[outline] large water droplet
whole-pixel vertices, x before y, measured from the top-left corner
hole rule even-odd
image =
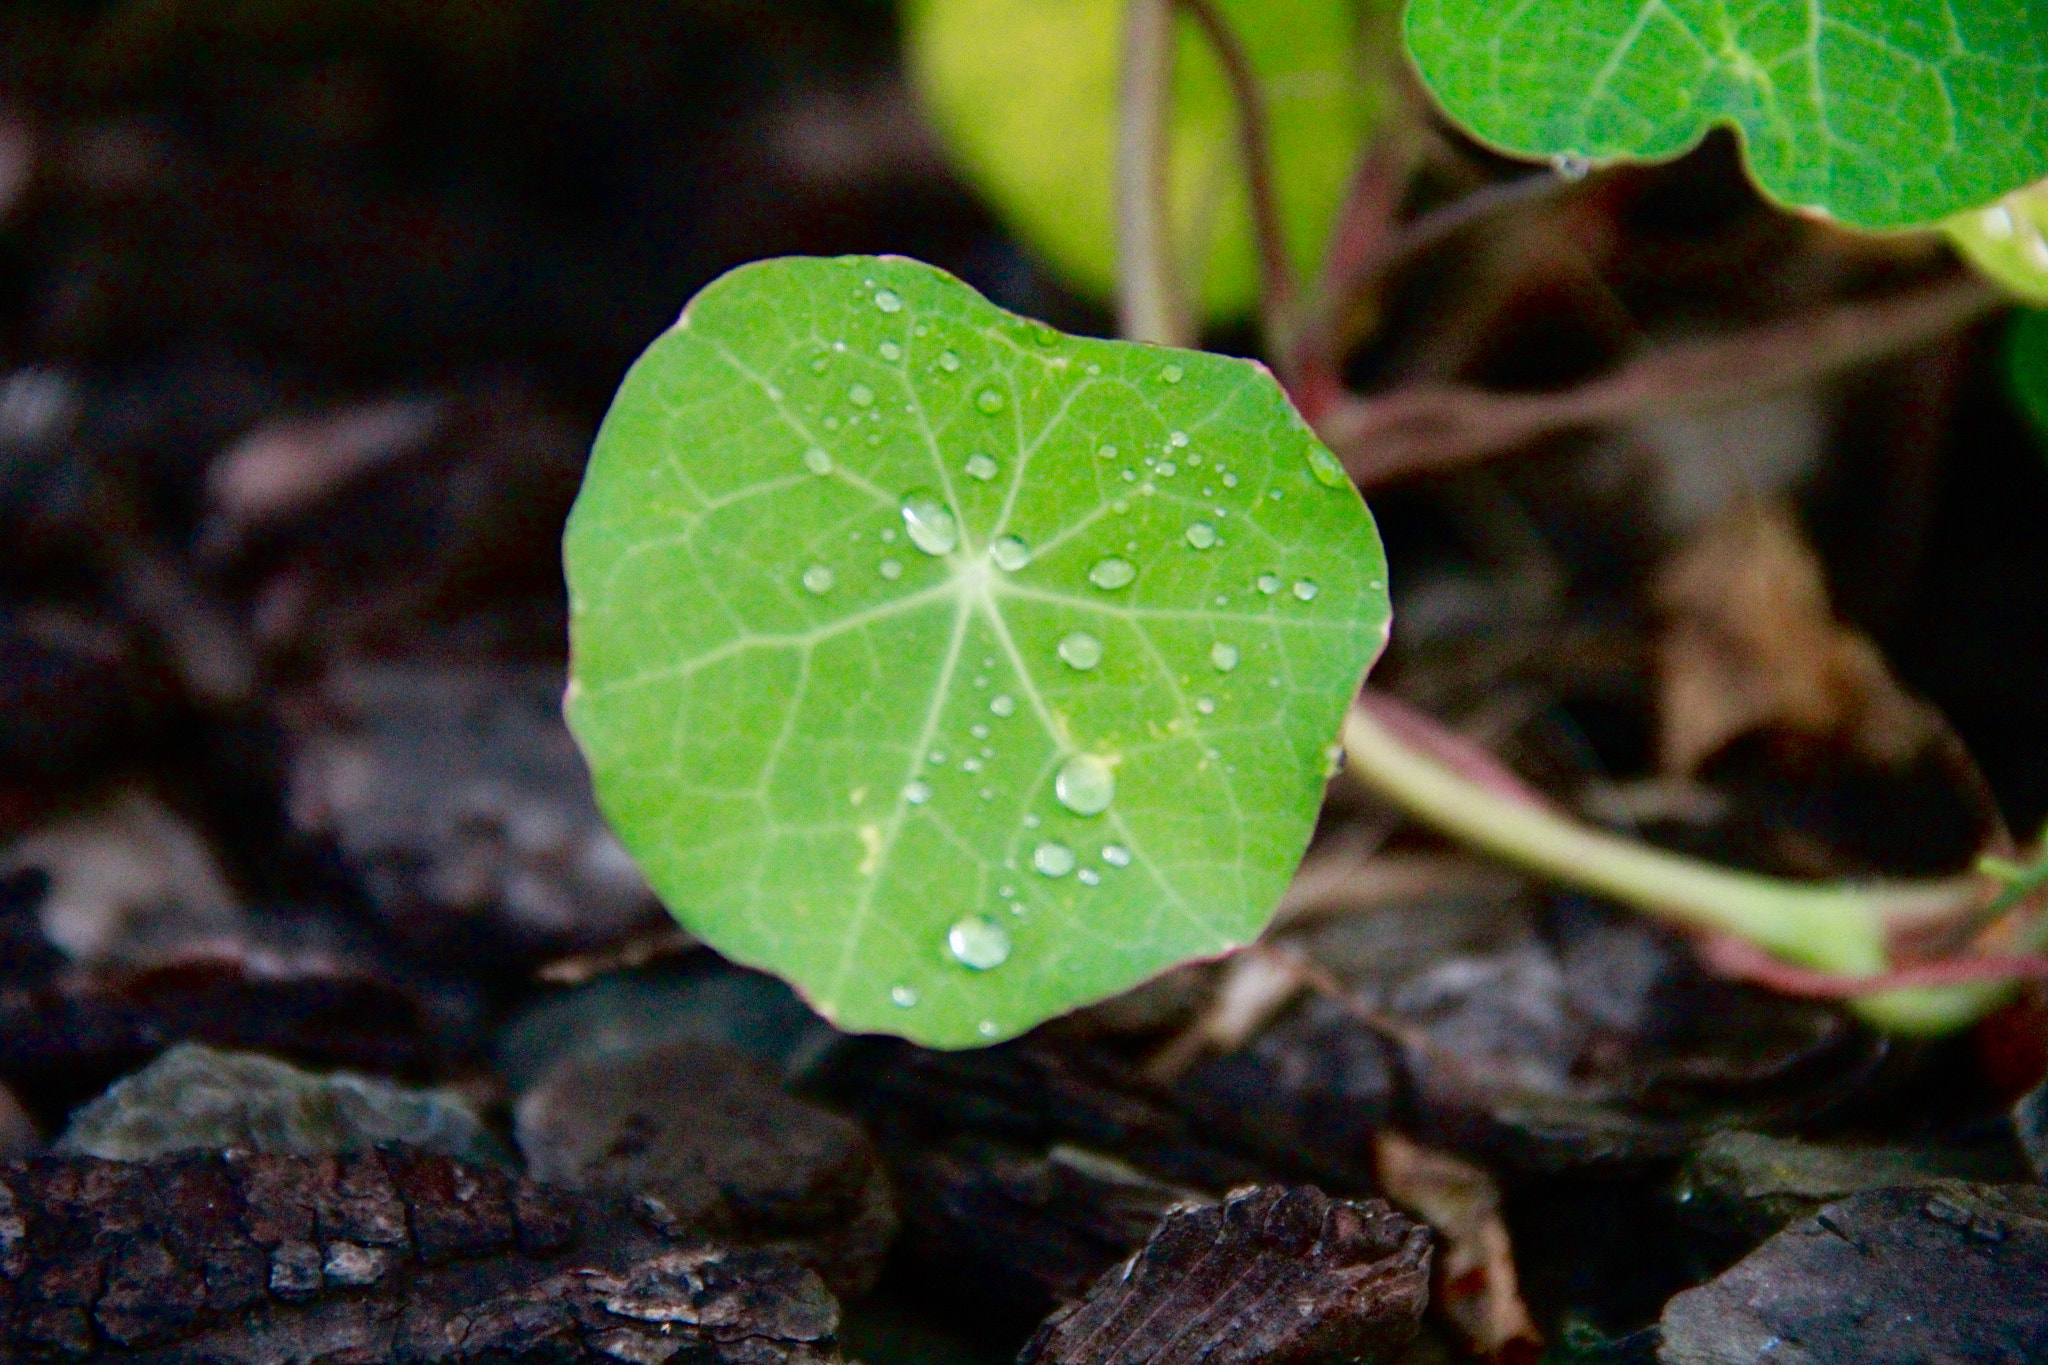
[[[865,408],[873,403],[875,396],[874,391],[868,385],[857,383],[848,388],[848,400],[856,406]]]
[[[834,570],[822,564],[814,564],[804,571],[801,581],[804,588],[814,594],[823,595],[833,587],[835,580]]]
[[[1007,402],[1005,395],[995,388],[985,388],[976,395],[975,405],[983,414],[994,415],[1003,411]]]
[[[881,311],[888,314],[893,314],[901,310],[903,304],[899,295],[888,289],[884,288],[877,291],[873,297],[874,304]]]
[[[951,553],[958,545],[958,525],[950,508],[935,494],[920,490],[906,494],[901,503],[901,515],[909,537],[918,548],[927,554],[937,556]]]
[[[950,350],[942,351],[938,359],[938,364],[941,369],[949,373],[957,372],[961,366],[961,362],[958,356]]]
[[[1135,566],[1119,556],[1107,556],[1097,561],[1089,570],[1087,576],[1092,585],[1106,591],[1122,588],[1134,581],[1136,574]]]
[[[1259,575],[1256,581],[1256,586],[1259,592],[1266,595],[1272,595],[1278,592],[1283,585],[1283,580],[1276,574],[1268,572]]]
[[[915,1006],[920,998],[917,990],[907,985],[900,984],[892,987],[889,994],[892,1004],[902,1008],[910,1008]]]
[[[1347,486],[1350,482],[1349,478],[1340,462],[1326,449],[1320,445],[1314,445],[1309,448],[1307,458],[1312,473],[1318,482],[1330,487],[1339,488]]]
[[[999,717],[1008,717],[1014,715],[1016,708],[1016,701],[1012,695],[1005,693],[1000,693],[990,699],[989,711]]]
[[[1084,631],[1075,631],[1066,635],[1058,642],[1057,653],[1059,658],[1073,668],[1083,671],[1091,670],[1098,666],[1103,656],[1103,647],[1099,639]]]
[[[991,542],[989,546],[989,558],[1000,568],[1008,572],[1015,572],[1022,569],[1030,562],[1031,554],[1029,547],[1021,538],[1014,536],[1002,536]]]
[[[1100,853],[1104,862],[1112,866],[1121,868],[1130,866],[1133,860],[1133,855],[1127,847],[1113,843],[1104,846]]]
[[[1223,641],[1216,641],[1209,652],[1210,661],[1218,671],[1229,672],[1237,667],[1241,657],[1239,649],[1233,644]]]
[[[1292,586],[1292,593],[1299,600],[1305,602],[1312,600],[1317,596],[1319,588],[1311,579],[1297,579]]]
[[[894,581],[901,578],[903,571],[903,565],[898,561],[892,558],[882,560],[878,566],[878,571],[885,580]]]
[[[993,479],[999,471],[998,463],[994,458],[986,453],[976,453],[967,460],[964,467],[966,473],[977,480],[985,482]]]
[[[803,456],[806,467],[813,473],[821,476],[830,474],[835,467],[835,462],[829,452],[819,447],[810,447]]]
[[[1169,384],[1176,384],[1182,379],[1184,371],[1178,363],[1169,363],[1160,370],[1159,376],[1162,381]]]
[[[1037,845],[1032,856],[1033,867],[1041,874],[1051,878],[1064,877],[1074,869],[1076,862],[1075,853],[1066,845],[1056,841],[1045,841]]]
[[[1185,533],[1186,540],[1194,548],[1204,550],[1211,548],[1217,543],[1217,533],[1214,527],[1207,522],[1197,521],[1187,527]]]
[[[1010,935],[1003,926],[982,916],[970,916],[955,923],[947,933],[946,948],[959,963],[973,970],[984,971],[998,967],[1008,959],[1011,949]]]
[[[1060,803],[1075,814],[1090,816],[1100,814],[1112,803],[1115,791],[1114,770],[1106,760],[1091,754],[1078,754],[1071,757],[1062,765],[1055,778],[1055,794]]]
[[[903,787],[902,796],[911,805],[923,805],[931,800],[933,792],[929,784],[921,780],[913,780]]]

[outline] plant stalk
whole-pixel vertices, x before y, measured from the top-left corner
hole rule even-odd
[[[1194,339],[1174,263],[1169,184],[1170,144],[1176,13],[1174,0],[1127,0],[1123,26],[1116,175],[1116,208],[1119,330],[1127,339],[1177,346],[1189,346]]]

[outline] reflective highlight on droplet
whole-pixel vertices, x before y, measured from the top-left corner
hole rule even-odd
[[[933,493],[920,490],[904,495],[900,509],[905,528],[912,542],[926,554],[936,556],[951,553],[958,545],[958,525],[949,507]]]
[[[1117,556],[1106,556],[1095,563],[1088,571],[1087,578],[1094,586],[1105,591],[1118,589],[1128,585],[1136,578],[1136,568],[1129,561]]]
[[[833,587],[835,580],[834,570],[822,564],[813,564],[803,573],[801,581],[804,588],[814,594],[823,595]]]
[[[1022,569],[1030,562],[1031,554],[1029,547],[1021,538],[1014,536],[1002,536],[991,542],[989,548],[989,558],[1000,568],[1007,572],[1015,572]]]
[[[1061,805],[1076,814],[1090,816],[1099,814],[1108,808],[1114,799],[1115,787],[1114,770],[1107,761],[1093,754],[1078,754],[1071,757],[1062,765],[1055,778],[1055,795]]]
[[[1099,665],[1103,657],[1103,647],[1099,639],[1084,631],[1074,631],[1065,636],[1057,643],[1057,656],[1072,668],[1083,671],[1091,670]]]
[[[998,462],[986,452],[973,454],[965,463],[964,468],[968,475],[984,483],[993,479],[999,471]]]
[[[1037,845],[1033,852],[1032,863],[1035,870],[1050,878],[1061,878],[1072,872],[1076,864],[1076,857],[1070,847],[1056,841],[1046,841]]]
[[[919,1000],[919,993],[913,988],[907,985],[898,984],[890,989],[890,996],[891,1002],[898,1007],[905,1008],[915,1007]]]
[[[1102,860],[1109,865],[1120,868],[1130,866],[1133,860],[1133,856],[1130,850],[1124,846],[1112,843],[1104,846],[1101,852]]]
[[[955,923],[947,933],[946,948],[953,958],[968,968],[979,971],[992,970],[1007,961],[1011,950],[1011,936],[1003,926],[982,916],[970,916]]]
[[[1312,600],[1317,596],[1320,588],[1310,579],[1297,579],[1292,586],[1293,596],[1304,602]]]
[[[1209,650],[1209,657],[1212,664],[1218,671],[1229,672],[1237,667],[1241,657],[1240,650],[1233,644],[1223,641],[1216,641]]]

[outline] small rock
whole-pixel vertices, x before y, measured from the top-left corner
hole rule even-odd
[[[768,1246],[814,1269],[837,1292],[852,1297],[872,1286],[897,1224],[881,1159],[858,1124],[784,1093],[774,1072],[735,1050],[699,1043],[671,1045],[629,1058],[566,1064],[520,1098],[516,1112],[518,1142],[533,1177],[567,1186],[629,1192],[649,1225],[675,1238],[693,1229],[734,1245]]]
[[[1867,1191],[1830,1204],[1786,1227],[1718,1278],[1674,1297],[1662,1313],[1660,1360],[1665,1365],[1920,1365],[1930,1362],[1982,1362],[1987,1365],[2048,1359],[2048,1190],[2033,1186],[1943,1182],[1932,1186]]]
[[[1099,1279],[1083,1300],[1050,1317],[1019,1356],[1019,1365],[1311,1365],[1337,1360],[1368,1365],[1393,1359],[1415,1334],[1428,1297],[1430,1234],[1380,1201],[1334,1201],[1312,1187],[1266,1187],[1241,1190],[1222,1203],[1170,1212],[1143,1250]]]
[[[615,1204],[574,1198],[491,1170],[396,1146],[344,1157],[186,1155],[132,1163],[73,1156],[0,1166],[0,1359],[208,1361],[234,1365],[311,1365],[318,1361],[616,1363],[658,1365],[674,1357],[707,1365],[829,1365],[838,1308],[814,1274],[765,1254],[668,1245],[639,1227]]]
[[[115,1083],[103,1096],[75,1112],[56,1144],[57,1150],[132,1162],[192,1149],[306,1154],[357,1152],[393,1141],[483,1164],[503,1164],[509,1157],[463,1101],[450,1092],[407,1089],[383,1080],[345,1072],[314,1074],[265,1056],[216,1050],[202,1044],[186,1043],[173,1047],[145,1069]]]
[[[1680,1175],[1676,1194],[1691,1222],[1755,1243],[1796,1218],[1813,1215],[1822,1205],[1865,1190],[1927,1185],[1945,1178],[2012,1179],[2020,1174],[1990,1154],[1933,1148],[1884,1147],[1810,1143],[1746,1132],[1713,1135],[1697,1152]]]

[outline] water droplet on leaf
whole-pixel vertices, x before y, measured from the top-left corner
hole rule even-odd
[[[891,988],[890,993],[891,1002],[898,1007],[905,1008],[913,1007],[918,1003],[919,993],[912,987],[900,984]]]
[[[895,559],[883,559],[878,566],[878,571],[885,580],[894,581],[900,578],[903,572],[903,565]]]
[[[1086,816],[1096,815],[1107,809],[1113,800],[1115,791],[1114,770],[1106,760],[1091,754],[1078,754],[1071,757],[1062,765],[1055,778],[1055,794],[1060,803],[1073,813]]]
[[[922,805],[928,802],[933,794],[932,788],[922,780],[913,780],[902,788],[903,798],[912,805]]]
[[[1218,671],[1229,672],[1237,667],[1241,656],[1238,647],[1225,641],[1216,641],[1209,652],[1210,661]]]
[[[1217,534],[1214,527],[1207,522],[1197,521],[1187,527],[1185,533],[1186,540],[1194,548],[1204,550],[1211,548],[1217,543]]]
[[[949,373],[958,371],[961,364],[959,357],[952,351],[948,350],[941,353],[937,362],[940,368]]]
[[[1195,702],[1195,708],[1198,713],[1206,716],[1214,714],[1216,707],[1216,703],[1213,698],[1203,696],[1197,698]]]
[[[1014,714],[1016,707],[1015,699],[1009,694],[1005,693],[1000,693],[990,699],[989,710],[998,717],[1008,717]]]
[[[1299,600],[1306,602],[1314,599],[1317,595],[1319,590],[1317,585],[1312,580],[1304,579],[1299,579],[1294,582],[1292,589],[1293,595]]]
[[[812,447],[805,452],[803,459],[806,466],[812,473],[823,476],[831,473],[835,467],[835,463],[830,453],[820,447]]]
[[[1072,668],[1083,671],[1091,670],[1098,666],[1103,656],[1103,646],[1095,636],[1083,631],[1076,631],[1068,634],[1059,641],[1057,647],[1058,657]]]
[[[1015,572],[1022,569],[1030,562],[1031,554],[1029,547],[1021,538],[1014,536],[1002,536],[990,543],[989,550],[990,559],[1000,568],[1008,572]]]
[[[1179,364],[1169,363],[1160,370],[1159,376],[1162,381],[1169,384],[1177,384],[1183,376],[1184,371]]]
[[[951,553],[958,545],[958,525],[950,508],[934,494],[920,490],[905,495],[901,504],[901,513],[906,530],[914,544],[928,555],[939,556]]]
[[[868,385],[856,383],[848,389],[848,400],[858,407],[866,407],[872,404],[875,396],[873,391]]]
[[[977,480],[985,482],[993,479],[999,471],[998,462],[987,453],[976,453],[967,460],[964,467],[966,473]]]
[[[900,296],[886,288],[877,291],[873,297],[874,304],[881,311],[888,314],[893,314],[901,310],[903,304]]]
[[[1347,486],[1350,481],[1340,462],[1326,449],[1319,445],[1309,447],[1307,459],[1312,473],[1318,482],[1330,487],[1339,488]]]
[[[1104,862],[1112,866],[1121,868],[1130,866],[1133,860],[1133,856],[1130,850],[1124,846],[1112,843],[1104,846],[1101,852],[1101,856]]]
[[[1089,570],[1087,576],[1091,584],[1102,590],[1114,590],[1129,585],[1136,578],[1136,569],[1129,561],[1117,556],[1107,556],[1097,561]]]
[[[1003,411],[1008,401],[1002,392],[993,388],[985,388],[978,393],[975,399],[975,405],[983,414],[994,415]]]
[[[1176,430],[1169,434],[1168,444],[1170,448],[1176,449],[1185,448],[1189,443],[1189,437],[1185,432]]]
[[[1033,867],[1041,874],[1051,878],[1064,877],[1074,869],[1076,861],[1073,851],[1065,844],[1055,841],[1045,841],[1037,845],[1032,856]]]
[[[947,950],[962,965],[977,971],[991,970],[1001,965],[1008,959],[1011,949],[1010,934],[1000,924],[981,916],[971,916],[958,921],[949,929],[946,941]]]
[[[903,353],[901,347],[893,341],[884,341],[879,345],[878,352],[885,361],[895,362],[900,360]]]
[[[801,581],[804,587],[813,594],[822,595],[828,592],[834,585],[835,575],[832,569],[822,564],[813,564],[803,573]]]

